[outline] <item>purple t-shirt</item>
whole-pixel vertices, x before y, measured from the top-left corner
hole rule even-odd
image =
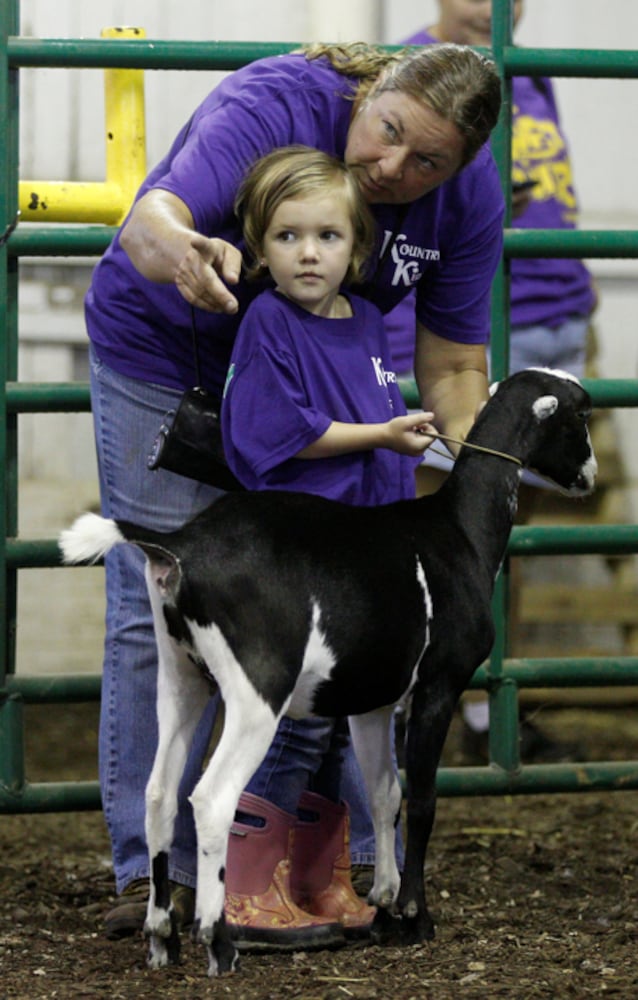
[[[188,204],[199,232],[224,238],[243,250],[243,240],[231,207],[241,178],[249,165],[271,149],[298,142],[343,157],[357,81],[338,74],[326,59],[308,60],[300,53],[262,59],[230,74],[204,99],[167,154],[142,185],[138,198],[153,186],[171,192]],[[397,207],[382,205],[372,207],[378,224],[378,251],[394,234],[394,244],[378,274],[373,264],[369,281],[356,290],[387,313],[414,285],[418,286],[418,312],[426,326],[444,338],[460,342],[485,342],[488,330],[490,284],[500,254],[502,234],[502,199],[495,165],[488,149],[483,150],[470,167],[409,207],[403,216]],[[174,388],[188,388],[194,381],[190,307],[172,284],[162,285],[146,280],[135,270],[116,237],[96,268],[86,300],[87,328],[99,358],[122,374]],[[242,314],[261,287],[242,282],[233,288],[240,301],[240,314],[232,317],[197,311],[196,319],[203,385],[221,394],[233,342]]]
[[[291,489],[323,496],[358,506],[376,505],[415,496],[414,459],[383,448],[318,459],[298,459],[293,456],[323,435],[332,421],[351,423],[380,423],[407,412],[395,376],[389,364],[389,351],[381,313],[369,302],[348,292],[354,315],[350,318],[328,319],[311,314],[276,291],[265,291],[249,306],[235,341],[222,406],[222,430],[227,461],[235,474],[248,489]]]
[[[540,181],[532,191],[529,208],[511,223],[518,228],[574,229],[578,220],[578,208],[567,144],[561,126],[551,81],[547,78],[513,77],[512,82],[512,180],[533,179]],[[511,263],[511,327],[539,325],[555,328],[571,316],[589,316],[594,304],[591,276],[580,259],[512,258]],[[400,374],[410,371],[413,366],[414,340],[414,319],[410,302],[405,300],[386,320],[395,367]],[[435,44],[438,40],[426,31],[420,31],[404,41],[406,45]]]

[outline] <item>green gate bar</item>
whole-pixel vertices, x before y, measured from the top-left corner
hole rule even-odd
[[[17,538],[17,420],[20,413],[77,412],[91,409],[87,384],[17,382],[17,273],[19,257],[100,255],[117,231],[108,225],[31,225],[17,228],[0,249],[0,302],[6,319],[0,390],[5,420],[0,422],[0,453],[4,501],[4,529],[0,537],[0,598],[4,631],[0,669],[0,812],[42,812],[100,808],[98,782],[29,783],[24,772],[24,705],[95,701],[100,697],[100,675],[21,677],[14,673],[15,596],[18,570],[61,565],[56,540]],[[475,674],[470,687],[488,690],[494,722],[490,736],[491,767],[440,768],[437,784],[441,795],[472,795],[638,788],[638,762],[521,766],[517,746],[518,688],[628,685],[638,683],[638,657],[513,659],[506,657],[505,612],[507,600],[507,566],[499,578],[494,603],[498,634],[491,657]],[[299,43],[252,43],[190,42],[141,39],[35,39],[18,37],[18,0],[0,6],[0,148],[4,151],[0,184],[0,233],[17,217],[18,72],[21,67],[178,69],[235,70],[249,61],[295,49]],[[509,0],[494,0],[493,55],[503,82],[506,103],[492,143],[507,197],[509,190],[511,125],[509,111],[509,80],[514,75],[638,78],[638,52],[521,48],[512,45]],[[506,370],[509,333],[509,260],[516,256],[638,257],[638,232],[631,230],[546,231],[510,229],[508,217],[504,238],[503,262],[494,286],[493,328],[494,374],[500,378]],[[510,555],[638,552],[638,525],[610,525],[579,527],[514,527],[508,549]],[[596,407],[638,406],[638,381],[631,379],[584,380]],[[414,382],[404,382],[401,389],[409,405],[419,405]]]

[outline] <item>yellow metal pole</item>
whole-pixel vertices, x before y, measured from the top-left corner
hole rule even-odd
[[[106,182],[120,187],[122,209],[120,221],[124,218],[140,185],[146,176],[146,148],[143,70],[123,69],[105,69],[106,173]],[[115,27],[102,29],[101,36],[107,38],[145,38],[145,29],[137,28]]]
[[[116,226],[122,222],[146,173],[144,86],[143,70],[106,69],[104,73],[105,83],[106,182],[19,181],[19,205],[21,212],[21,222],[52,222],[99,223]],[[102,37],[127,39],[145,37],[144,28],[103,28]]]

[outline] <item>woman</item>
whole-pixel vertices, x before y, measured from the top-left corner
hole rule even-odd
[[[456,438],[464,436],[487,392],[485,345],[489,335],[489,290],[501,249],[503,207],[496,167],[485,144],[500,112],[500,85],[492,63],[470,49],[453,45],[407,53],[388,53],[365,46],[325,46],[258,61],[228,76],[198,107],[163,161],[148,176],[120,233],[96,268],[85,306],[91,346],[91,380],[103,513],[170,530],[209,503],[215,491],[165,471],[149,473],[144,459],[164,415],[194,382],[190,306],[195,306],[203,384],[221,396],[238,321],[261,286],[249,287],[241,273],[243,241],[233,205],[242,176],[255,161],[275,148],[300,142],[342,158],[352,169],[376,222],[375,265],[357,291],[387,312],[415,286],[418,298],[416,368],[424,408],[436,413],[439,430]],[[116,551],[106,564],[107,617],[100,739],[100,775],[105,815],[112,840],[117,889],[124,895],[107,917],[107,933],[113,938],[134,932],[143,922],[144,901],[129,895],[149,873],[143,829],[144,788],[155,750],[155,648],[141,557]],[[179,886],[195,885],[195,842],[187,794],[194,784],[210,730],[213,708],[198,732],[183,786],[183,802],[177,826],[171,878]]]

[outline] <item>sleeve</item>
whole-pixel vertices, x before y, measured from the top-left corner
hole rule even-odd
[[[255,302],[244,319],[234,349],[222,407],[224,445],[229,465],[242,481],[251,481],[251,488],[257,488],[257,483],[253,481],[294,456],[325,433],[331,422],[329,417],[309,404],[298,359],[293,351],[274,345],[265,326],[274,329],[273,317],[269,316],[266,325]],[[249,345],[250,353],[242,358],[244,347]]]
[[[170,191],[188,204],[199,232],[214,233],[233,215],[233,203],[239,184],[247,169],[259,158],[273,149],[296,143],[335,152],[344,123],[344,108],[350,109],[350,103],[328,88],[318,70],[302,56],[291,55],[260,60],[230,74],[207,97],[194,114],[190,127],[175,148],[168,169],[154,180],[155,185]]]
[[[238,99],[233,105],[218,107],[199,117],[184,144],[173,160],[169,172],[155,182],[155,186],[168,190],[179,197],[188,205],[198,230],[205,233],[216,232],[233,214],[234,199],[240,183],[250,165],[275,146],[287,144],[292,139],[282,131],[279,135],[257,114]]]
[[[504,203],[497,169],[489,150],[485,146],[476,159],[446,190],[441,215],[441,262],[437,267],[427,270],[417,287],[416,315],[422,324],[440,337],[462,343],[486,343],[489,337],[490,322],[491,286],[502,252]]]

